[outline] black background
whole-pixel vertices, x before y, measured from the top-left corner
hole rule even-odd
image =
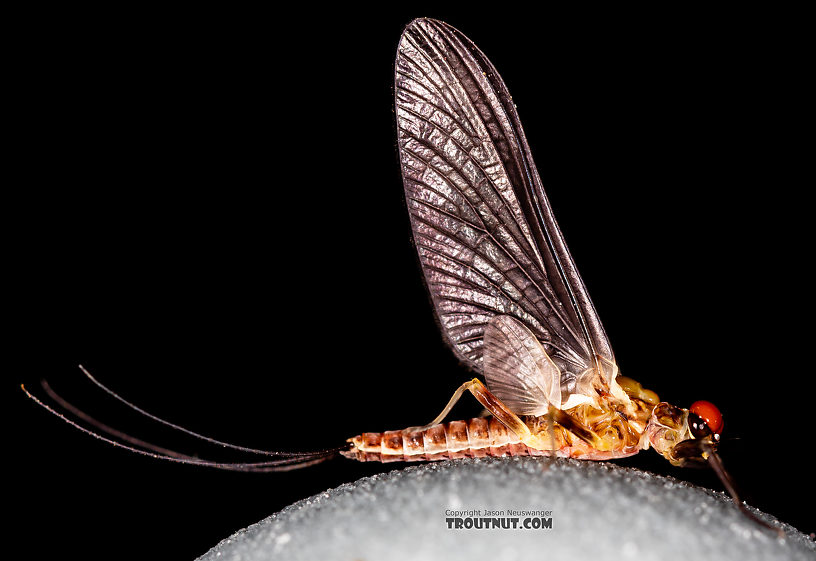
[[[387,468],[342,460],[283,474],[243,474],[161,462],[117,450],[80,434],[25,400],[19,382],[40,394],[40,379],[89,413],[132,434],[208,458],[236,461],[254,459],[205,446],[139,419],[84,381],[75,365],[82,364],[113,389],[161,417],[223,440],[265,449],[310,450],[337,445],[355,434],[427,423],[469,373],[458,365],[438,334],[411,242],[398,165],[392,102],[393,58],[402,27],[417,15],[444,18],[472,38],[497,66],[513,95],[558,221],[607,330],[623,372],[680,406],[705,398],[719,405],[727,421],[722,456],[752,504],[811,533],[804,451],[808,447],[811,373],[805,265],[810,256],[804,176],[802,71],[795,60],[801,44],[788,19],[741,14],[506,14],[464,12],[380,14],[327,13],[315,8],[310,14],[199,13],[49,13],[22,18],[14,116],[13,178],[6,210],[12,365],[6,376],[15,478],[9,479],[18,534],[33,558],[68,551],[91,559],[143,555],[171,559],[194,558],[234,532],[302,498]],[[721,489],[711,472],[674,469],[651,451],[617,462]],[[455,410],[462,417],[479,410],[470,402]]]

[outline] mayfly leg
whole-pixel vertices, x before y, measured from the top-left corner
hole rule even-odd
[[[527,425],[492,393],[487,388],[477,377],[458,387],[447,404],[439,415],[427,425],[405,429],[409,431],[418,431],[425,430],[437,424],[441,423],[466,391],[470,391],[485,409],[506,427],[517,435],[521,441],[529,446],[541,450],[550,450],[553,457],[559,448],[558,440],[555,430],[556,422],[576,436],[591,445],[598,445],[598,439],[596,435],[559,409],[550,406],[547,415],[547,432],[546,437],[533,435]]]
[[[460,399],[464,392],[469,390],[474,382],[474,380],[466,382],[456,389],[449,401],[443,409],[432,421],[425,425],[412,427],[410,427],[405,431],[420,431],[425,430],[433,426],[441,423],[447,416],[455,405]]]
[[[554,407],[550,406],[548,409],[547,418],[547,432],[549,437],[550,445],[549,463],[555,459],[557,450],[558,449],[555,428],[555,418],[553,411]]]
[[[576,419],[563,411],[551,406],[548,411],[548,418],[557,423],[566,430],[594,448],[600,450],[604,449],[604,445],[602,439],[596,434],[584,426]]]
[[[439,415],[428,424],[420,427],[413,427],[407,430],[416,431],[424,430],[442,422],[462,396],[465,391],[470,391],[479,402],[491,414],[506,427],[517,435],[525,444],[529,444],[535,439],[526,424],[514,413],[508,408],[493,394],[487,388],[477,377],[463,384],[456,390],[447,404]]]

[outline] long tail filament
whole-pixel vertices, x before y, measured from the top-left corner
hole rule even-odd
[[[41,384],[46,394],[63,409],[94,428],[94,430],[89,429],[43,402],[21,385],[22,389],[28,397],[40,406],[76,429],[111,445],[122,448],[131,452],[163,460],[233,471],[254,472],[276,472],[297,469],[317,464],[333,458],[346,447],[341,447],[309,452],[286,452],[262,450],[240,446],[217,440],[200,434],[160,418],[142,409],[123,398],[96,380],[85,368],[80,365],[81,372],[98,387],[131,409],[154,421],[209,443],[243,452],[273,457],[274,459],[257,462],[219,462],[206,460],[194,457],[161,447],[129,435],[102,423],[82,411],[61,397],[43,380]],[[107,434],[115,438],[104,437],[101,433]]]

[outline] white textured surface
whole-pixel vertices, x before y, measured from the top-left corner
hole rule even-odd
[[[540,458],[483,459],[423,464],[356,481],[294,504],[280,512],[231,536],[199,559],[207,561],[304,560],[397,560],[401,559],[444,560],[590,559],[597,560],[734,559],[745,561],[756,559],[816,559],[816,545],[800,532],[758,512],[761,517],[783,528],[788,536],[783,540],[747,519],[735,507],[728,496],[668,478],[608,464],[560,459],[551,464]],[[447,529],[446,509],[552,510],[552,530],[471,529]]]

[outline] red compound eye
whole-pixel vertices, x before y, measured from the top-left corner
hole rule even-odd
[[[723,422],[722,415],[717,407],[709,401],[695,401],[688,410],[697,415],[705,421],[712,433],[716,434],[720,434],[723,428]]]

